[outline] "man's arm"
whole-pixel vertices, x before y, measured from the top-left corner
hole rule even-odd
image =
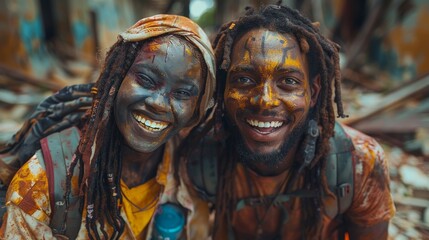
[[[355,149],[353,153],[354,175],[354,195],[352,203],[350,207],[345,213],[345,223],[346,231],[349,232],[350,239],[375,239],[380,240],[387,239],[388,235],[388,226],[390,219],[395,215],[395,206],[390,191],[390,182],[388,162],[380,145],[374,139],[359,132],[353,129],[345,128],[347,133],[352,139]]]
[[[367,226],[363,226],[351,223],[346,223],[347,227],[350,238],[350,240],[374,240],[372,239],[380,240],[387,239],[388,237],[388,227],[389,223],[388,221],[384,221],[373,225]]]

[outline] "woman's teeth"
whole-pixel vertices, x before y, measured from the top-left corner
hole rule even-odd
[[[161,121],[150,120],[146,117],[143,115],[135,113],[133,113],[134,118],[147,129],[151,130],[152,131],[161,131],[165,129],[168,125],[169,124]]]
[[[279,121],[263,122],[256,120],[246,119],[247,123],[252,126],[254,127],[265,128],[270,128],[272,127],[277,128],[282,126],[283,125],[283,121]]]

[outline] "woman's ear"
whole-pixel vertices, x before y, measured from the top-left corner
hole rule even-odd
[[[317,102],[321,86],[320,83],[320,76],[318,73],[314,78],[312,82],[311,83],[310,90],[311,88],[311,107],[314,107]]]

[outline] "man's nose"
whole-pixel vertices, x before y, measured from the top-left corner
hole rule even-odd
[[[151,96],[147,97],[145,101],[145,102],[149,108],[151,108],[154,112],[159,113],[161,113],[169,111],[170,106],[168,94],[166,93],[161,92],[158,92],[151,94]]]
[[[253,95],[250,99],[251,104],[253,105],[257,105],[264,108],[269,108],[276,107],[280,105],[280,102],[277,97],[277,93],[273,90],[272,86],[268,83],[264,83],[263,85],[253,90]]]

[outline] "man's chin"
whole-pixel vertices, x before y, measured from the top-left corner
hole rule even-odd
[[[263,143],[258,143],[258,146],[253,146],[248,144],[244,142],[244,141],[241,137],[238,139],[236,139],[236,149],[240,162],[248,166],[252,166],[262,164],[268,167],[275,167],[279,165],[282,161],[286,157],[288,150],[281,147],[276,147],[269,145],[267,145]]]
[[[304,126],[307,126],[307,120],[305,123],[297,127],[289,134],[285,138],[279,146],[272,143],[256,142],[247,142],[239,132],[239,131],[235,129],[234,134],[235,144],[235,148],[238,155],[239,161],[248,166],[254,166],[262,164],[270,168],[276,168],[282,164],[286,159],[286,157],[290,152],[301,140],[304,134],[305,130]]]
[[[281,145],[279,146],[273,146],[272,144],[260,142],[256,143],[250,144],[246,142],[245,145],[250,154],[255,155],[259,154],[264,155],[270,155],[275,154],[281,151]]]

